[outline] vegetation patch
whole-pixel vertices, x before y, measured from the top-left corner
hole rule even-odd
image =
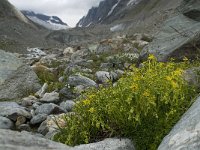
[[[121,78],[115,86],[110,86],[106,88],[102,87],[98,89],[93,89],[87,92],[83,95],[81,100],[77,102],[74,108],[74,113],[65,116],[64,118],[66,122],[66,127],[60,128],[60,132],[54,136],[55,140],[72,146],[86,143],[95,142],[110,137],[126,137],[132,139],[137,149],[142,150],[155,150],[158,146],[165,135],[169,133],[174,124],[179,120],[181,115],[190,107],[196,94],[195,87],[190,86],[183,78],[183,70],[187,69],[188,65],[188,61],[186,61],[179,63],[168,62],[168,63],[157,62],[156,58],[152,55],[150,55],[147,61],[143,63],[140,68],[132,67],[132,71],[127,73],[125,77]]]
[[[40,80],[41,85],[42,84],[47,83],[48,85],[48,87],[47,92],[51,92],[58,89],[58,90],[62,89],[65,85],[65,81],[67,80],[67,76],[64,75],[64,68],[60,67],[61,66],[61,62],[55,61],[51,61],[51,64],[47,65],[48,64],[44,64],[46,65],[50,68],[54,68],[55,72],[54,70],[53,72],[44,67],[38,67],[34,69],[36,70],[34,70]],[[64,78],[64,81],[63,82],[59,82],[58,80],[62,75]]]

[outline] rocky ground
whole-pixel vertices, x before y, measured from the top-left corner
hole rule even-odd
[[[53,137],[59,130],[58,126],[66,126],[63,115],[73,113],[73,107],[83,92],[90,88],[97,88],[102,85],[105,86],[109,83],[115,84],[119,78],[123,76],[124,72],[130,69],[131,64],[139,65],[142,50],[149,46],[153,38],[146,34],[135,34],[131,36],[117,36],[110,39],[104,39],[99,42],[89,43],[84,47],[81,46],[52,49],[32,48],[27,49],[27,54],[10,53],[0,50],[0,134],[0,147],[8,150],[17,149],[21,150],[29,148],[30,149],[68,149],[85,150],[83,149],[100,150],[106,149],[113,150],[134,150],[133,143],[128,139],[119,139],[113,138],[92,144],[82,145],[73,148],[62,144],[51,141]],[[197,135],[199,129],[198,124],[198,109],[199,104],[197,100],[193,107],[187,112],[171,132],[164,140],[158,149],[176,149],[179,147],[185,147],[189,146],[195,149],[200,145],[196,141]],[[193,69],[186,71],[186,79],[192,84],[198,84],[199,77],[195,75]],[[190,131],[187,130],[192,126],[196,127]],[[191,122],[192,119],[197,120]],[[187,137],[188,133],[191,136]],[[186,115],[188,119],[185,119]],[[175,142],[179,139],[179,142]],[[16,142],[18,146],[16,147]]]
[[[59,31],[52,33],[47,36],[49,40],[58,40],[64,43],[69,42],[73,42],[70,47],[63,45],[64,48],[45,48],[40,45],[40,48],[28,48],[26,52],[13,53],[5,52],[5,50],[0,50],[0,149],[12,150],[17,149],[21,150],[30,149],[58,149],[97,150],[102,150],[106,149],[111,150],[134,150],[133,143],[127,139],[107,139],[98,143],[78,146],[74,148],[58,143],[51,141],[55,133],[59,132],[57,124],[64,127],[63,114],[73,113],[73,107],[78,100],[80,95],[89,88],[97,88],[101,85],[105,86],[109,83],[115,84],[125,71],[130,69],[130,65],[134,63],[139,66],[140,62],[150,53],[156,55],[160,61],[166,61],[172,57],[180,59],[186,56],[192,59],[196,58],[199,54],[199,43],[200,23],[199,16],[200,8],[199,1],[193,1],[184,1],[178,14],[166,20],[163,24],[160,30],[153,38],[149,35],[145,34],[135,34],[116,36],[95,42],[92,40],[95,34],[75,34],[70,35],[66,32]],[[198,150],[200,146],[199,141],[199,132],[200,128],[199,123],[199,104],[199,97],[192,106],[164,139],[158,149],[163,150],[188,149]],[[194,74],[192,70],[187,70],[186,78],[190,83],[199,85],[199,77]],[[88,38],[90,42],[83,45],[78,45],[79,38],[82,39]],[[100,40],[104,35],[99,35]],[[2,38],[7,39],[4,35]],[[4,27],[8,27],[2,23]],[[3,34],[4,31],[0,30]]]
[[[85,47],[68,47],[64,49],[51,49],[31,48],[27,49],[28,54],[12,54],[4,51],[0,51],[1,62],[0,69],[1,78],[0,91],[0,128],[15,130],[8,133],[12,134],[21,134],[14,131],[20,131],[23,139],[26,133],[30,136],[34,136],[50,139],[59,131],[57,124],[60,126],[64,126],[63,114],[72,113],[72,109],[81,93],[92,87],[98,88],[101,84],[105,86],[110,82],[115,83],[124,73],[129,68],[132,63],[138,62],[140,50],[151,41],[151,37],[149,35],[141,34],[136,34],[132,37],[120,36],[110,39],[103,40],[97,43],[89,44]],[[115,147],[117,147],[116,142],[117,139],[109,139],[102,143],[100,147],[108,142]],[[126,149],[133,149],[133,147],[128,140],[120,140],[120,142],[124,142]],[[123,143],[119,147],[123,147]],[[3,129],[1,133],[5,132]],[[90,146],[92,150],[92,145]]]

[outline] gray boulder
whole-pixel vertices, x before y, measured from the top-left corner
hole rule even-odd
[[[17,127],[20,131],[26,131],[31,132],[31,128],[29,124],[21,124],[21,125]]]
[[[23,64],[22,60],[16,57],[16,55],[0,50],[0,101],[4,100],[9,101],[7,100],[12,100],[24,97],[30,94],[31,93],[35,93],[40,87],[39,81],[37,75],[34,73],[32,69],[24,64]]]
[[[21,106],[14,102],[0,102],[0,116],[6,117],[14,121],[16,121],[19,116],[22,116],[29,119],[32,117],[30,113],[31,112],[26,111],[25,108]]]
[[[52,92],[50,93],[45,93],[41,99],[40,98],[40,102],[51,103],[58,103],[60,100],[59,95],[60,94],[56,92]]]
[[[41,102],[37,102],[35,103],[31,106],[35,109],[36,109],[41,105],[43,104]]]
[[[86,56],[87,55],[89,51],[86,49],[85,50],[81,49],[83,50],[78,50],[71,55],[71,62],[75,63],[74,64],[84,61],[83,56]]]
[[[64,127],[66,124],[65,120],[63,119],[65,114],[61,114],[59,115],[52,115],[48,116],[46,120],[41,123],[38,129],[38,132],[42,134],[43,136],[44,134],[46,138],[51,139],[57,132],[58,134],[59,128],[60,127]]]
[[[8,74],[9,76],[12,72],[17,70],[17,68],[18,68],[22,65],[22,61],[19,59],[13,54],[5,52],[2,50],[0,50],[0,63],[1,61],[0,66],[0,84],[1,84],[8,78]]]
[[[74,147],[74,150],[135,150],[133,143],[128,139],[121,139],[113,138],[110,138],[106,139],[100,142],[90,144],[82,145]]]
[[[60,106],[62,108],[67,112],[71,112],[75,104],[75,102],[71,100],[67,100],[67,101],[61,103]]]
[[[105,53],[112,52],[113,48],[110,44],[106,43],[102,43],[104,44],[100,44],[97,48],[95,52],[97,54]]]
[[[28,96],[30,97],[26,97],[22,99],[21,105],[25,107],[28,107],[33,105],[37,100],[37,98],[33,96]]]
[[[73,92],[73,90],[67,87],[65,87],[59,91],[60,98],[63,99],[68,99],[66,100],[71,99],[75,99],[76,97],[76,96]]]
[[[35,111],[36,116],[38,114],[45,114],[49,115],[52,114],[56,114],[65,113],[65,111],[60,107],[59,106],[52,103],[48,103],[50,104],[45,104],[38,106],[36,110]]]
[[[30,133],[26,132],[20,132],[8,130],[0,129],[0,149],[5,150],[34,150],[38,149],[39,150],[51,150],[49,149],[56,150],[135,150],[135,149],[131,141],[127,139],[113,139],[115,138],[110,139],[106,139],[103,141],[95,143],[77,146],[75,147],[70,147],[66,145],[59,143],[51,141],[52,140],[45,139],[35,135],[31,135]]]
[[[117,81],[115,80],[119,79],[119,77],[123,74],[119,71],[113,71],[109,72],[103,71],[97,71],[99,72],[95,72],[97,73],[95,74],[98,81],[102,83],[107,83],[109,81]]]
[[[49,140],[32,135],[30,133],[26,132],[19,132],[15,131],[7,130],[0,129],[0,149],[3,150],[40,150],[51,150],[49,149],[56,150],[71,150],[71,148],[69,146]]]
[[[200,31],[200,21],[199,17],[200,11],[200,1],[198,0],[183,0],[181,4],[177,9],[177,13],[174,17],[170,17],[164,24],[160,31],[155,37],[152,43],[148,46],[142,51],[142,56],[144,57],[147,53],[152,53],[157,56],[158,60],[163,61],[165,61],[172,57],[182,59],[183,55],[191,58],[196,57],[199,53],[200,55],[199,48],[200,44],[199,43],[200,39],[199,35]]]
[[[182,117],[179,121],[173,128],[170,132],[163,140],[158,149],[159,150],[181,150],[179,149],[186,150],[199,150],[200,148],[200,125],[200,96],[194,103],[191,107]]]
[[[94,81],[84,76],[80,75],[72,75],[74,76],[70,76],[68,79],[68,84],[71,86],[75,86],[82,85],[86,87],[96,87],[97,85]]]
[[[0,115],[0,129],[12,129],[14,126],[13,122],[9,119],[4,117],[1,117]]]
[[[46,120],[47,116],[47,114],[39,114],[35,116],[30,120],[30,124],[35,125],[35,124],[39,124]]]
[[[88,88],[82,85],[77,85],[79,86],[74,87],[74,92],[79,95],[87,89]]]
[[[49,84],[45,83],[44,84],[39,91],[38,91],[34,94],[39,97],[42,97],[45,93],[48,87],[48,85]]]
[[[95,74],[98,81],[102,83],[107,83],[108,81],[112,81],[113,79],[109,72],[103,71],[97,71],[99,72],[95,72],[97,73]]]

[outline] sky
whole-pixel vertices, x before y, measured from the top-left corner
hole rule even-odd
[[[48,15],[52,15],[57,16],[63,20],[63,21],[69,25],[69,26],[74,27],[79,20],[85,15],[86,15],[89,9],[93,6],[98,6],[99,2],[103,0],[9,0],[12,4],[20,10],[31,10],[37,13],[42,13]]]

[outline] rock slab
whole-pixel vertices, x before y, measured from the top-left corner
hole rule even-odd
[[[174,127],[170,132],[163,140],[158,149],[159,150],[181,150],[179,149],[186,150],[199,150],[200,148],[200,125],[200,96],[196,101],[186,113],[184,114],[180,120]]]
[[[40,89],[40,86],[39,81],[37,76],[30,67],[26,66],[21,59],[17,58],[17,56],[16,55],[11,53],[5,52],[2,50],[0,50],[0,101],[2,101],[7,100],[5,101],[11,100],[15,100],[26,96],[32,93],[34,93]]]
[[[37,150],[35,149],[42,150],[89,150],[135,150],[135,149],[131,141],[127,139],[114,139],[116,138],[110,139],[106,139],[103,141],[95,143],[77,146],[75,147],[70,147],[66,145],[42,138],[31,134],[27,132],[19,132],[1,129],[0,130],[0,149],[5,150]]]

